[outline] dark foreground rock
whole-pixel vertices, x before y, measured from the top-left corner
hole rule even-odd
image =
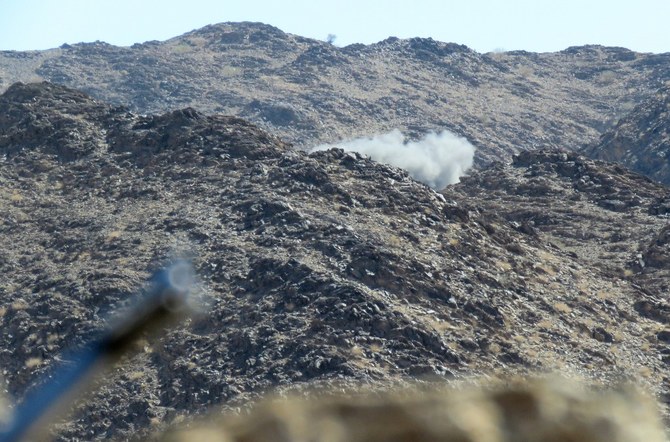
[[[138,342],[137,353],[123,360],[87,399],[77,403],[72,417],[53,428],[59,440],[142,437],[173,422],[203,413],[213,406],[241,407],[267,390],[299,390],[317,386],[388,388],[418,379],[459,377],[475,374],[505,375],[554,370],[605,385],[624,379],[636,380],[660,399],[669,397],[667,345],[664,336],[666,300],[640,286],[637,279],[613,273],[605,257],[582,258],[579,253],[545,235],[540,219],[510,219],[492,203],[491,191],[479,199],[462,190],[440,194],[409,178],[405,172],[338,149],[309,154],[297,151],[252,125],[235,117],[207,116],[188,108],[158,116],[142,116],[97,102],[76,91],[50,84],[17,84],[0,97],[0,364],[9,395],[20,399],[51,371],[64,350],[79,347],[103,328],[110,313],[128,304],[151,271],[178,256],[190,256],[199,275],[204,313],[156,340]],[[650,215],[664,197],[650,181],[625,179],[599,197],[608,217],[594,217],[584,235],[610,225],[612,216],[625,216],[616,200],[646,215],[647,230],[656,232],[658,215]],[[572,163],[538,159],[519,160],[537,165],[536,177],[523,185],[527,199],[519,208],[530,212],[533,195],[562,199]],[[665,235],[622,239],[621,248],[642,238],[654,257]],[[599,190],[601,177],[594,169],[585,185]],[[650,260],[661,267],[662,257]]]

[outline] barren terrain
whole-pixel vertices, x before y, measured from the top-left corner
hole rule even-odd
[[[185,109],[154,116],[136,115],[125,108],[103,104],[78,91],[49,83],[11,86],[0,98],[0,243],[0,353],[8,394],[19,399],[55,366],[62,351],[82,344],[103,329],[109,313],[129,302],[152,270],[180,254],[193,257],[207,312],[155,342],[146,341],[107,377],[89,400],[79,402],[74,416],[54,428],[61,440],[140,436],[218,406],[239,407],[268,389],[284,391],[323,386],[386,388],[428,378],[446,379],[559,371],[566,376],[606,386],[630,379],[654,394],[665,411],[670,391],[668,341],[667,263],[664,256],[668,189],[622,168],[564,152],[544,151],[516,156],[513,165],[498,164],[438,193],[409,177],[404,171],[337,149],[307,155],[244,120]]]

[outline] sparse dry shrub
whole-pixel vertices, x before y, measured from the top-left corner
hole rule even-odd
[[[11,202],[20,202],[24,199],[23,197],[19,191],[13,191],[9,198]]]
[[[495,262],[495,266],[499,269],[504,272],[507,272],[513,269],[513,266],[509,262],[501,260],[496,260]]]
[[[527,79],[535,77],[535,73],[534,69],[530,66],[524,65],[517,67],[517,71],[518,75]]]
[[[172,52],[175,54],[185,54],[189,53],[193,51],[193,47],[187,44],[179,44],[172,47]]]
[[[553,307],[556,312],[563,313],[567,314],[572,312],[572,308],[565,303],[563,302],[558,302],[553,305]]]
[[[617,73],[613,71],[607,70],[605,70],[598,75],[596,79],[596,83],[601,86],[606,86],[610,85],[616,81],[618,77]]]

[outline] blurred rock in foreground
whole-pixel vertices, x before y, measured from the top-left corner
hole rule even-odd
[[[611,442],[666,441],[652,402],[632,389],[625,388],[615,391],[599,391],[561,381],[535,380],[480,388],[440,389],[429,392],[405,391],[389,395],[366,395],[315,400],[296,399],[268,401],[259,405],[248,415],[217,419],[161,435],[160,441],[329,441],[448,441],[471,442],[534,441],[604,441]]]

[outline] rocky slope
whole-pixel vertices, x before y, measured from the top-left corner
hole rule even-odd
[[[110,374],[91,398],[78,404],[74,417],[54,428],[61,439],[139,436],[215,405],[240,406],[267,389],[299,389],[317,385],[389,387],[427,376],[445,378],[479,374],[494,376],[553,370],[608,385],[623,379],[637,380],[664,402],[669,399],[668,302],[645,278],[665,278],[663,229],[668,190],[623,170],[580,158],[548,153],[518,157],[514,166],[499,166],[471,177],[465,185],[438,193],[408,177],[405,172],[338,149],[306,155],[240,118],[204,114],[188,108],[157,116],[143,116],[98,102],[75,90],[44,83],[12,86],[0,97],[0,340],[0,365],[10,395],[20,398],[53,368],[63,350],[80,345],[102,328],[109,313],[127,304],[150,271],[180,254],[191,255],[200,278],[207,314],[169,332],[162,340],[141,342],[138,351]],[[588,240],[595,244],[603,238],[621,249],[602,254],[578,248]],[[632,262],[640,253],[659,258],[653,273]],[[580,227],[561,229],[561,221],[580,217]],[[520,199],[504,204],[508,189]]]
[[[667,228],[667,217],[670,212],[670,189],[643,176],[630,172],[615,164],[591,160],[577,154],[565,151],[535,151],[520,153],[509,166],[500,164],[461,180],[460,184],[445,190],[447,194],[454,191],[467,195],[476,203],[533,235],[539,235],[590,267],[597,267],[610,276],[628,279],[643,288],[648,295],[664,299],[669,288],[667,282],[669,266],[663,250]]]
[[[670,89],[666,87],[660,90],[651,97],[637,106],[611,129],[602,135],[598,142],[593,143],[584,149],[585,154],[598,159],[620,163],[631,169],[650,177],[667,185],[670,185],[670,163],[668,157],[670,153]]]
[[[244,117],[301,148],[358,136],[367,136],[397,128],[414,138],[427,132],[447,129],[466,137],[478,147],[477,161],[480,165],[494,159],[509,159],[511,154],[526,149],[557,147],[575,149],[598,138],[603,131],[670,79],[670,54],[638,54],[625,49],[594,46],[574,47],[555,53],[516,52],[479,54],[462,45],[418,38],[403,40],[392,38],[370,45],[353,45],[340,48],[324,42],[287,34],[271,26],[254,23],[225,23],[206,27],[163,42],[149,42],[128,47],[117,47],[100,42],[69,45],[43,52],[0,52],[0,91],[16,81],[32,81],[39,78],[80,89],[102,100],[127,106],[138,113],[159,113],[189,106],[209,112],[219,112]]]

